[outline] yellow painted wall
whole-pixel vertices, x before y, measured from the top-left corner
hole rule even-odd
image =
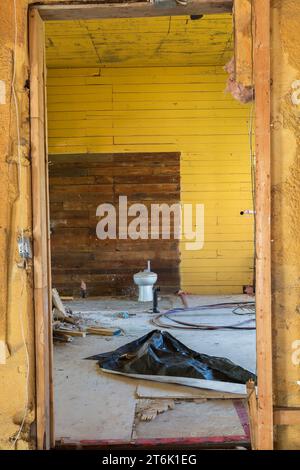
[[[291,101],[291,83],[300,76],[300,34],[299,29],[300,5],[298,0],[272,0],[272,119],[277,123],[272,128],[272,177],[273,197],[272,206],[273,248],[272,252],[273,336],[274,353],[273,357],[275,406],[299,406],[299,365],[292,363],[291,358],[293,352],[292,343],[299,338],[299,300],[300,290],[297,280],[299,276],[299,211],[297,205],[300,199],[299,174],[299,106],[294,106]],[[12,0],[2,0],[0,14],[0,79],[6,83],[6,102],[0,106],[0,191],[1,201],[0,224],[0,337],[7,345],[9,335],[20,338],[19,316],[20,280],[15,276],[8,276],[8,272],[13,272],[16,256],[16,236],[18,228],[17,219],[11,219],[11,210],[17,191],[16,167],[10,157],[16,154],[14,146],[16,135],[15,129],[16,121],[10,94],[12,74],[11,62],[14,40]],[[24,395],[26,388],[26,360],[24,347],[11,348],[5,365],[0,365],[0,407],[1,411],[0,426],[0,449],[13,448],[12,440],[18,431],[24,408]],[[28,141],[29,137],[28,120],[29,116],[28,95],[23,85],[28,75],[27,6],[35,1],[18,0],[17,21],[19,29],[17,52],[18,63],[16,73],[17,93],[22,120],[21,124],[22,156],[27,159],[30,155]],[[30,358],[29,387],[29,401],[32,412],[27,414],[26,426],[15,448],[28,448],[30,423],[35,420],[35,408],[34,385],[35,377],[33,323],[33,306],[31,298],[24,306],[24,317],[28,322],[25,332]],[[300,426],[281,426],[276,429],[275,440],[279,449],[300,449]],[[31,204],[29,184],[20,199],[22,211],[27,214]],[[32,295],[32,275],[28,272],[25,290],[29,299]],[[8,240],[11,240],[12,250],[8,254]],[[30,165],[26,171],[30,177]],[[8,301],[8,289],[12,302]],[[27,227],[31,227],[30,216]],[[15,343],[22,344],[19,339]]]
[[[233,49],[232,14],[216,14],[214,15],[205,15],[197,20],[193,20],[188,16],[173,16],[129,18],[118,18],[99,20],[57,21],[46,23],[46,40],[47,62],[49,68],[106,67],[125,67],[173,66],[223,65],[231,58]]]
[[[181,246],[181,276],[182,288],[192,293],[241,293],[243,285],[252,283],[253,269],[253,220],[251,216],[239,216],[240,211],[252,207],[248,127],[250,107],[237,102],[228,94],[224,92],[226,85],[226,75],[221,67],[201,66],[183,67],[136,67],[65,69],[48,69],[48,105],[49,153],[71,153],[181,151],[181,203],[203,203],[205,214],[205,247],[199,251],[187,251],[183,242]]]

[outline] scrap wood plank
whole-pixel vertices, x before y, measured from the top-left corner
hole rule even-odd
[[[114,328],[96,327],[87,327],[85,331],[89,334],[99,335],[106,336],[113,336],[120,335],[122,331],[122,330],[118,328]]]
[[[252,450],[257,450],[257,424],[258,426],[257,417],[257,400],[255,384],[252,380],[249,380],[246,385],[247,391],[247,407],[249,422],[250,430],[250,434],[251,444]]]
[[[58,289],[53,288],[52,291],[52,297],[53,305],[61,312],[66,316],[67,316],[66,310],[64,306],[57,290]]]
[[[65,335],[81,337],[86,337],[86,332],[84,331],[75,330],[60,328],[62,329],[55,329],[54,332],[55,334],[60,335]]]
[[[175,16],[199,14],[212,14],[231,13],[233,0],[191,0],[185,5],[181,5],[177,3],[167,5],[163,8],[157,8],[156,4],[146,1],[141,1],[111,4],[102,4],[98,5],[94,4],[62,5],[40,5],[36,6],[41,16],[44,21],[73,20],[78,20],[104,18],[130,18],[145,17],[160,16]]]
[[[176,399],[203,399],[201,398],[210,399],[224,399],[241,398],[245,398],[245,394],[239,394],[241,395],[211,390],[199,389],[173,384],[168,384],[152,383],[149,386],[145,385],[138,385],[136,391],[136,395],[138,398],[161,399],[175,398]]]

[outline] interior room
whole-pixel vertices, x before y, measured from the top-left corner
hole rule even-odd
[[[47,103],[50,217],[53,302],[55,437],[58,445],[90,441],[103,445],[141,445],[146,441],[154,444],[249,445],[249,431],[244,393],[237,380],[230,387],[212,388],[192,382],[148,379],[110,373],[89,357],[113,351],[144,336],[154,330],[170,334],[189,349],[205,355],[228,359],[252,375],[256,372],[254,299],[255,294],[254,211],[253,101],[244,98],[234,99],[230,84],[231,62],[233,55],[233,27],[231,14],[142,18],[126,18],[46,22]],[[158,205],[174,209],[151,216]]]

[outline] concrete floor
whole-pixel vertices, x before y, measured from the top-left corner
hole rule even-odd
[[[231,401],[226,399],[220,409],[220,399],[213,407],[214,401],[197,403],[185,402],[160,415],[150,423],[136,423],[137,386],[146,385],[155,389],[156,385],[148,381],[138,380],[120,376],[115,376],[101,372],[96,362],[82,360],[89,356],[113,350],[124,344],[137,338],[156,328],[151,322],[152,315],[147,310],[152,306],[123,298],[99,298],[93,299],[75,300],[67,303],[74,313],[80,312],[86,323],[97,322],[104,326],[121,327],[125,335],[113,337],[89,336],[85,338],[74,338],[73,343],[55,344],[54,353],[55,419],[55,439],[68,438],[72,440],[87,439],[107,440],[112,439],[129,441],[136,437],[173,437],[175,427],[180,430],[181,437],[212,435],[218,435],[220,427],[225,435],[242,434],[242,429]],[[225,357],[255,373],[255,331],[234,331],[230,330],[210,331],[168,329],[168,331],[187,346],[199,352]],[[215,311],[188,315],[186,320],[214,324],[230,324],[254,317],[250,315],[242,317],[232,314],[227,308]],[[190,306],[221,302],[253,300],[250,296],[189,296]],[[159,307],[161,311],[182,305],[176,296],[166,296],[161,299]],[[125,319],[118,318],[116,314],[122,311],[127,311],[135,316]],[[180,390],[189,388],[178,386]],[[183,421],[190,424],[184,426]]]

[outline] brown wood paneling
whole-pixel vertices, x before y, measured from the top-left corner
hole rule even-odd
[[[96,235],[96,226],[99,219],[96,215],[96,207],[103,202],[114,203],[117,210],[119,195],[128,196],[128,204],[139,202],[150,208],[151,203],[171,203],[180,202],[180,153],[137,153],[130,154],[51,155],[49,165],[51,227],[52,231],[51,240],[53,284],[63,295],[79,295],[81,278],[86,282],[89,295],[119,295],[132,293],[134,285],[132,276],[136,272],[145,268],[147,260],[151,260],[152,270],[158,273],[158,282],[164,292],[174,292],[180,287],[179,270],[179,243],[172,236],[170,240],[130,240],[99,240]]]

